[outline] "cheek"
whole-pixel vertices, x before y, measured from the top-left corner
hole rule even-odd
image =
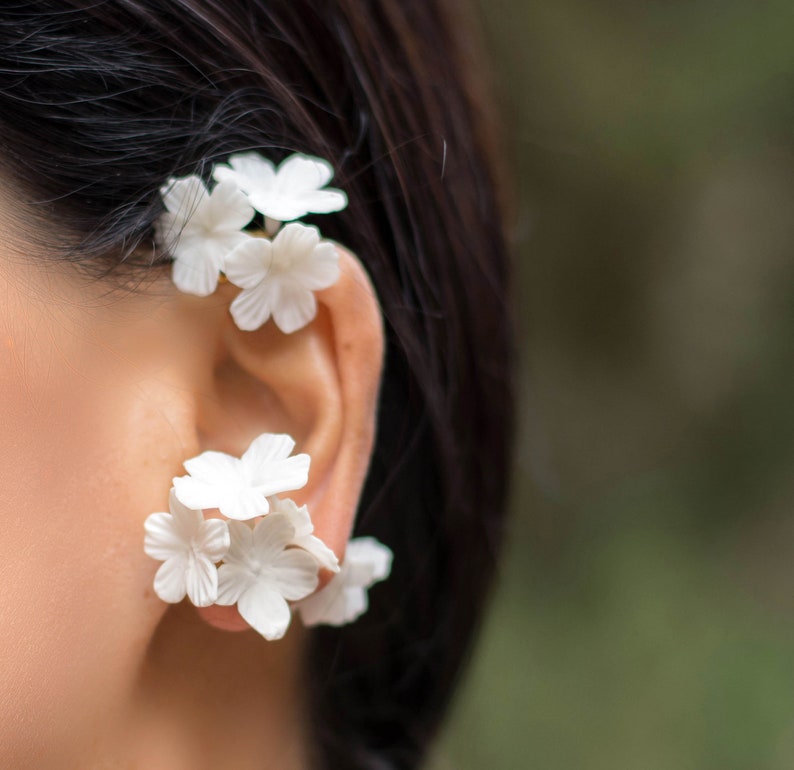
[[[39,766],[47,766],[47,758],[84,750],[96,734],[107,734],[129,698],[151,633],[166,607],[150,591],[157,564],[143,555],[143,521],[152,510],[167,510],[169,478],[180,471],[179,459],[185,456],[178,404],[164,409],[156,391],[147,390],[144,377],[124,376],[93,348],[40,337],[26,344],[24,354],[6,339],[0,351],[0,623],[3,630],[0,657],[0,761],[6,767],[15,757],[40,758]]]

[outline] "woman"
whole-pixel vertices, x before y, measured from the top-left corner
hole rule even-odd
[[[0,541],[2,628],[0,766],[20,768],[406,768],[418,766],[439,724],[477,624],[498,553],[512,412],[506,254],[481,99],[467,60],[460,22],[441,1],[91,0],[10,0],[0,12],[0,215],[4,236],[0,251],[2,350],[0,386],[5,531]],[[392,575],[372,589],[369,611],[351,625],[304,628],[295,619],[281,641],[262,640],[232,607],[163,602],[151,585],[158,566],[141,548],[148,515],[169,510],[169,489],[186,461],[209,449],[239,458],[257,435],[289,433],[312,462],[308,482],[292,497],[311,511],[314,532],[342,562],[349,537],[374,537],[393,552]],[[301,329],[286,335],[273,322],[242,332],[228,311],[240,289],[224,281],[208,296],[185,294],[173,284],[174,242],[161,234],[170,183],[197,176],[207,185],[233,155],[249,151],[277,164],[299,152],[329,166],[350,205],[336,213],[303,217],[339,245],[340,280],[316,293],[317,315]]]

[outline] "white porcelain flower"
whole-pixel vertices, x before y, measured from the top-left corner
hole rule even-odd
[[[305,625],[313,625],[324,624],[337,626],[352,622],[365,612],[368,607],[367,589],[374,583],[386,578],[391,573],[392,553],[390,549],[373,538],[363,537],[351,540],[348,544],[341,569],[323,589],[301,601],[296,606]]]
[[[190,508],[216,508],[229,519],[246,520],[269,513],[270,507],[267,497],[302,488],[307,483],[310,459],[306,454],[290,456],[296,442],[287,434],[262,434],[255,439],[240,459],[222,452],[207,451],[183,463],[189,475],[174,478],[173,483],[178,500]]]
[[[281,229],[273,241],[263,238],[253,238],[239,245],[226,259],[225,272],[229,280],[243,290],[232,302],[230,310],[237,326],[244,331],[256,330],[272,315],[277,326],[285,333],[294,332],[309,323],[316,316],[316,300],[313,292],[330,286],[338,280],[340,272],[336,247],[328,241],[321,241],[317,228],[297,223],[290,223]]]
[[[333,169],[328,162],[320,158],[297,154],[290,155],[276,168],[273,163],[255,152],[230,155],[228,165],[216,165],[212,174],[218,182],[232,181],[247,195],[252,206],[266,217],[280,222],[295,220],[309,213],[325,214],[342,210],[347,206],[347,196],[342,190],[325,187],[333,176]]]
[[[291,544],[302,548],[311,554],[321,566],[333,572],[339,572],[339,562],[333,551],[320,539],[313,534],[314,528],[310,515],[306,506],[298,507],[292,499],[281,499],[273,496],[270,500],[272,514],[278,514],[283,515],[288,519],[295,529],[295,535]]]
[[[181,178],[173,178],[161,190],[166,212],[162,214],[156,228],[156,239],[159,244],[171,250],[173,258],[172,278],[179,290],[199,296],[208,296],[215,291],[225,257],[238,245],[251,237],[241,230],[253,219],[254,211],[246,197],[232,181],[217,184],[211,193],[199,177],[193,175]]]
[[[224,557],[230,545],[230,538],[227,523],[220,519],[205,519],[201,510],[190,509],[179,502],[172,488],[170,498],[170,513],[159,512],[151,514],[145,521],[145,535],[144,550],[150,557],[163,562],[155,576],[154,589],[159,598],[168,603],[178,603],[187,595],[194,606],[205,607],[216,602],[218,588],[218,573],[215,564]]]
[[[229,523],[231,546],[219,571],[219,587],[217,605],[237,605],[239,613],[249,625],[268,640],[279,639],[285,634],[291,619],[291,611],[287,602],[302,599],[315,590],[318,582],[318,563],[310,554],[299,548],[291,547],[296,531],[286,515],[272,514],[257,522],[253,529],[246,523],[233,521]]]

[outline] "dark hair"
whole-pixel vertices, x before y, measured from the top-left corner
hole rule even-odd
[[[414,768],[438,725],[468,651],[494,571],[500,543],[512,427],[511,344],[507,253],[481,102],[458,19],[438,0],[6,0],[0,13],[0,169],[20,192],[28,236],[47,253],[113,277],[163,262],[152,246],[153,223],[162,211],[158,188],[171,175],[203,173],[230,153],[257,148],[276,161],[295,150],[329,159],[337,170],[336,184],[349,193],[349,209],[322,221],[323,233],[356,251],[371,275],[386,318],[387,352],[376,447],[355,531],[376,536],[395,551],[393,577],[373,590],[370,612],[351,627],[315,630],[310,648],[318,765],[330,768]],[[58,219],[58,240],[45,225]]]

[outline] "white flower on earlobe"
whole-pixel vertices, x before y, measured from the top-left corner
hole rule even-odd
[[[178,501],[172,488],[170,496],[170,513],[159,512],[151,514],[145,521],[144,553],[157,560],[163,561],[155,576],[154,589],[158,597],[168,603],[178,603],[187,595],[194,606],[205,607],[216,602],[218,589],[218,573],[215,564],[223,559],[230,545],[230,536],[226,522],[219,519],[205,519],[201,510],[187,508]]]
[[[161,215],[156,227],[156,239],[159,245],[170,250],[173,258],[172,279],[180,291],[200,296],[208,296],[215,291],[225,257],[237,246],[252,237],[241,230],[253,219],[254,212],[245,195],[230,181],[216,185],[211,194],[199,176],[189,176],[172,180],[160,190],[167,211]]]
[[[332,244],[321,240],[318,229],[298,223],[291,223],[282,228],[272,242],[263,238],[252,238],[238,246],[226,259],[225,272],[229,280],[243,290],[232,303],[230,310],[236,324],[241,330],[250,331],[257,329],[272,316],[277,326],[285,333],[294,332],[312,321],[316,314],[316,300],[313,292],[331,286],[338,280],[340,273],[337,248]]]
[[[338,559],[332,550],[320,539],[313,534],[314,527],[306,505],[299,507],[290,499],[280,499],[273,496],[270,500],[272,514],[284,515],[295,528],[295,534],[291,544],[299,547],[305,550],[315,557],[320,566],[336,573],[340,570]]]
[[[291,619],[291,611],[287,602],[302,599],[315,590],[318,582],[318,563],[310,554],[298,548],[290,547],[296,531],[286,515],[272,514],[259,521],[253,529],[246,523],[231,521],[229,525],[231,545],[224,562],[219,569],[219,588],[217,604],[224,605],[237,604],[240,614],[247,623],[265,638],[269,640],[279,639],[285,634]]]
[[[273,163],[254,151],[230,156],[228,165],[218,165],[214,168],[213,175],[217,182],[231,180],[247,195],[252,206],[267,218],[279,221],[291,221],[310,213],[324,214],[343,210],[347,204],[347,196],[342,190],[325,187],[333,176],[333,169],[328,162],[320,158],[297,154],[290,155],[276,168]]]
[[[343,562],[340,570],[323,589],[298,603],[296,608],[306,626],[324,624],[338,626],[353,622],[368,609],[367,589],[373,584],[386,578],[391,571],[392,553],[390,549],[373,538],[363,537],[351,540],[348,544]]]
[[[307,454],[290,455],[296,443],[290,436],[283,434],[262,434],[255,439],[240,459],[221,452],[207,451],[183,463],[189,475],[172,479],[176,495],[183,504],[193,508],[218,508],[223,515],[236,520],[247,520],[270,512],[268,497],[301,488],[307,484],[310,460]]]

